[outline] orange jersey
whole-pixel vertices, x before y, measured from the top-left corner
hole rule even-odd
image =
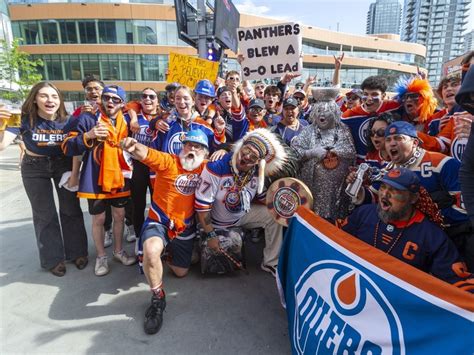
[[[179,235],[194,218],[194,208],[195,192],[200,180],[200,175],[207,161],[205,161],[196,169],[192,171],[187,171],[182,167],[178,156],[165,153],[153,149],[149,149],[148,156],[141,162],[157,173],[155,180],[151,205],[149,212],[148,218],[163,224]]]

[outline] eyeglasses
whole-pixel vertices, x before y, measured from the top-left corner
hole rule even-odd
[[[381,128],[376,130],[371,130],[369,133],[370,137],[374,137],[375,136],[380,137],[384,137],[385,135],[385,128]]]
[[[407,93],[409,94],[405,94],[402,99],[404,101],[412,100],[417,101],[419,98],[421,96],[417,93]]]
[[[102,102],[109,102],[110,100],[115,104],[119,104],[123,102],[122,99],[121,99],[118,97],[107,95],[102,95],[101,100],[102,98]]]
[[[158,97],[157,96],[156,94],[142,94],[141,97],[144,100],[146,100],[148,97],[150,100],[154,100]]]
[[[96,91],[102,91],[103,89],[102,87],[98,86],[94,87],[87,87],[83,90],[86,90],[84,91],[90,93]]]
[[[241,148],[241,152],[240,150],[242,156],[247,156],[250,163],[257,163],[259,159],[259,157],[249,148],[245,146]]]

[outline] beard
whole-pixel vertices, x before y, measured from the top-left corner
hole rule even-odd
[[[385,211],[381,209],[380,205],[377,205],[377,212],[379,219],[386,224],[387,224],[391,221],[396,221],[408,216],[406,215],[412,211],[412,205],[408,204],[398,211]]]
[[[187,171],[192,171],[196,169],[201,165],[204,160],[205,156],[205,152],[198,153],[194,152],[189,152],[185,155],[184,150],[182,150],[179,155],[180,162],[182,167]]]

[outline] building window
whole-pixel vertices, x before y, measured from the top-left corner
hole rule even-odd
[[[112,44],[113,44],[117,43],[116,22],[118,21],[108,20],[99,20],[98,22],[99,36],[99,43]]]
[[[46,44],[56,44],[60,43],[59,35],[58,30],[58,25],[57,21],[53,20],[49,20],[45,22],[42,22],[41,24],[43,39],[43,43]]]
[[[156,21],[148,20],[134,20],[133,23],[135,35],[135,39],[134,43],[141,44],[152,44],[156,45],[157,44]]]
[[[74,21],[61,21],[59,25],[60,29],[61,36],[61,40],[63,44],[74,44],[78,43],[78,40],[76,28],[76,22]]]
[[[41,44],[40,39],[38,25],[39,24],[35,21],[25,21],[20,23],[21,32],[21,36],[24,40],[26,45],[27,44]]]
[[[78,24],[79,25],[80,43],[85,44],[93,44],[97,43],[97,37],[96,32],[95,21],[79,21]]]

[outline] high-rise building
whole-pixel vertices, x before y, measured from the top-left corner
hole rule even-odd
[[[427,55],[426,59],[429,78],[432,84],[437,84],[441,77],[443,63],[465,52],[463,47],[464,39],[463,34],[466,28],[471,0],[405,0],[404,7],[403,18],[404,22],[402,32],[402,40],[422,44],[426,46],[427,50]]]
[[[474,30],[472,30],[466,34],[464,38],[464,52],[466,52],[474,50]]]
[[[401,16],[402,8],[398,0],[376,0],[376,2],[371,4],[367,15],[367,21],[366,34],[383,34],[387,33],[392,34],[400,34]]]

